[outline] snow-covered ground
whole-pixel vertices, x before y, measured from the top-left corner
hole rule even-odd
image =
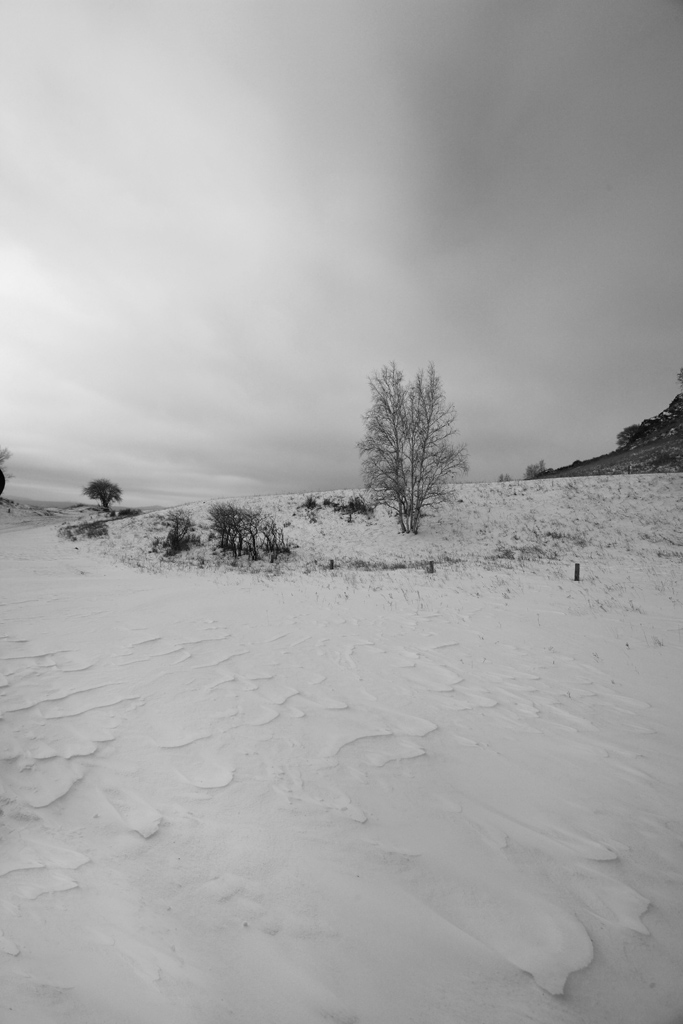
[[[343,517],[329,507],[306,513],[302,495],[252,499],[287,526],[293,553],[276,561],[234,566],[209,543],[205,504],[189,506],[204,542],[172,560],[150,548],[164,533],[159,513],[111,523],[105,540],[58,538],[56,525],[76,512],[36,520],[0,509],[0,781],[0,1021],[9,1024],[523,1024],[674,1024],[683,1018],[683,496],[681,475],[463,485],[449,508],[426,520],[418,537],[401,537],[388,515]]]

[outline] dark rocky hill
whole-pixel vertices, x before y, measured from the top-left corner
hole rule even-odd
[[[631,473],[642,473],[683,472],[683,393],[677,395],[668,407],[656,416],[646,419],[632,432],[628,443],[607,454],[583,461],[579,460],[568,466],[547,470],[541,477],[580,476]]]

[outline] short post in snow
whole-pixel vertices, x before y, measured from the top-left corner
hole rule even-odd
[[[334,569],[334,559],[330,559],[329,564],[329,569],[332,570]]]
[[[580,563],[575,563],[574,570],[574,581],[580,581]]]
[[[434,572],[434,561],[429,561],[427,571],[428,573],[433,574]]]

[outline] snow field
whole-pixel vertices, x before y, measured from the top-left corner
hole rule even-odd
[[[292,518],[298,546],[287,565],[240,571],[157,561],[154,573],[130,568],[141,520],[112,525],[108,542],[58,541],[54,527],[2,533],[0,675],[0,912],[0,1019],[25,1024],[237,1022],[399,1024],[522,1024],[672,1024],[683,1011],[683,935],[681,621],[680,477],[605,480],[611,505],[592,478],[575,494],[556,486],[469,485],[455,509],[426,521],[424,536],[400,538],[389,518],[349,523],[334,514]],[[464,561],[424,570],[323,570],[324,557],[387,563],[411,545],[414,559],[451,552],[455,530]],[[527,547],[534,530],[558,556],[487,557],[499,547]],[[582,537],[583,580],[573,582],[573,539],[546,536],[546,529]]]

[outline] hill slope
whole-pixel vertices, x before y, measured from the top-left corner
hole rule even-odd
[[[543,476],[548,477],[596,475],[631,473],[683,472],[683,393],[677,395],[667,408],[657,415],[643,421],[628,443],[612,452],[589,460],[577,460],[569,466],[547,471]]]
[[[455,489],[452,502],[425,519],[417,536],[400,534],[395,519],[380,507],[371,515],[343,515],[321,501],[339,499],[345,491],[319,496],[316,510],[303,508],[305,495],[279,495],[237,499],[241,505],[259,508],[282,525],[292,552],[271,565],[267,560],[251,563],[246,557],[237,561],[217,550],[217,540],[211,533],[208,512],[209,502],[196,502],[182,507],[192,516],[200,543],[169,559],[161,543],[167,531],[162,513],[153,513],[126,520],[111,520],[106,538],[76,541],[81,547],[89,545],[111,558],[151,572],[187,571],[229,579],[236,573],[293,573],[327,569],[332,558],[336,570],[425,568],[430,560],[439,565],[471,563],[498,566],[547,560],[569,563],[607,558],[680,557],[683,552],[681,477],[677,474],[633,476],[616,480],[533,481],[465,484]]]

